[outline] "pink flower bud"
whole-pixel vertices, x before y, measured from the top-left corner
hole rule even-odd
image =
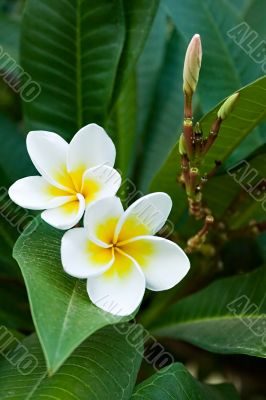
[[[198,80],[201,65],[202,55],[201,39],[199,34],[195,34],[192,38],[188,46],[185,57],[183,73],[183,90],[185,94],[191,96],[195,92]]]

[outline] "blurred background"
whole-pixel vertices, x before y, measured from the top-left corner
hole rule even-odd
[[[201,33],[203,48],[203,59],[198,88],[194,103],[194,119],[198,120],[218,103],[236,90],[266,74],[266,63],[262,56],[266,51],[266,0],[187,0],[183,2],[176,0],[161,0],[150,31],[141,48],[134,50],[139,39],[137,34],[127,45],[133,60],[130,65],[121,63],[115,78],[114,89],[109,97],[107,111],[103,112],[93,93],[88,98],[92,102],[84,112],[84,120],[101,124],[119,145],[117,166],[126,181],[122,188],[124,199],[128,198],[133,185],[138,194],[158,190],[165,190],[160,179],[161,170],[181,132],[183,110],[182,77],[183,61],[187,44],[194,33]],[[17,80],[16,73],[11,71],[8,82],[4,78],[8,64],[0,56],[0,239],[0,323],[24,335],[34,331],[24,283],[17,265],[12,256],[12,248],[17,238],[29,221],[30,217],[8,201],[7,188],[17,179],[35,172],[26,153],[25,136],[29,129],[44,129],[56,131],[69,140],[77,130],[71,114],[71,109],[63,108],[64,96],[60,91],[65,84],[49,70],[53,62],[47,57],[47,65],[43,64],[43,53],[52,45],[48,30],[59,29],[50,20],[50,28],[42,26],[42,9],[36,22],[31,20],[31,12],[27,12],[22,22],[25,0],[0,0],[0,47],[29,73],[34,81],[40,83],[42,91],[34,106],[9,86],[10,79]],[[138,317],[145,326],[149,327],[164,308],[176,300],[196,291],[219,278],[251,271],[263,265],[266,259],[266,234],[262,231],[255,233],[245,229],[253,221],[265,222],[265,210],[226,174],[226,170],[242,160],[251,160],[258,170],[260,179],[265,177],[266,124],[262,122],[229,152],[217,174],[206,190],[206,195],[220,222],[220,229],[210,234],[210,246],[203,251],[191,255],[193,278],[167,293],[147,294]],[[216,355],[183,342],[166,339],[161,341],[178,361],[183,362],[192,374],[202,380],[210,383],[233,382],[244,400],[266,400],[265,371],[265,360],[249,356],[231,355]],[[192,220],[188,214],[185,194],[181,189],[177,210],[172,219],[175,231],[171,238],[185,247],[187,239],[198,231],[201,224]],[[60,68],[67,73],[68,51],[58,54],[64,64]],[[144,379],[153,372],[144,363],[138,380]],[[41,32],[43,36],[43,47],[37,48],[35,40]],[[245,34],[250,35],[248,41],[240,46],[237,42]],[[229,224],[238,234],[226,236]],[[262,55],[258,55],[254,50],[257,46],[261,46]],[[40,63],[40,68],[34,70],[34,63]],[[88,86],[95,83],[88,77]],[[88,102],[85,93],[83,101]],[[62,15],[66,12],[62,6]]]

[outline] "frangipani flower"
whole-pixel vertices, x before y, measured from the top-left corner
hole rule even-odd
[[[41,176],[33,176],[20,179],[9,188],[9,196],[15,203],[22,207],[34,210],[46,210],[40,215],[49,224],[60,229],[68,229],[76,225],[82,217],[88,204],[98,199],[108,196],[114,196],[121,185],[121,178],[118,172],[112,168],[115,161],[116,152],[113,142],[102,128],[95,124],[89,124],[78,131],[69,144],[65,140],[55,133],[44,131],[31,131],[27,137],[27,150],[34,165]]]
[[[79,278],[87,278],[87,292],[92,302],[104,310],[113,314],[123,316],[131,314],[141,303],[146,287],[151,290],[158,291],[169,289],[181,281],[188,272],[190,264],[188,258],[178,245],[166,239],[153,236],[165,223],[170,212],[172,205],[170,197],[164,193],[152,193],[134,202],[125,212],[119,198],[115,197],[106,198],[96,201],[87,208],[84,219],[84,228],[74,228],[65,233],[62,239],[61,254],[63,268],[69,275]]]

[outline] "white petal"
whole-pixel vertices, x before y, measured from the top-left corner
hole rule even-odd
[[[113,251],[111,248],[106,249],[98,246],[89,240],[85,228],[75,228],[66,232],[62,238],[61,247],[61,259],[64,270],[71,276],[79,278],[87,278],[90,276],[96,276],[106,271],[112,264],[114,260]]]
[[[87,291],[92,302],[103,310],[116,315],[123,316],[132,314],[141,303],[145,290],[145,278],[141,270],[133,260],[126,256],[115,251],[115,263],[105,273],[97,277],[88,278],[87,285]]]
[[[69,144],[65,140],[55,133],[44,131],[31,131],[27,136],[27,150],[34,165],[40,174],[53,185],[65,190],[73,187],[72,181],[67,172],[66,163]]]
[[[53,227],[64,230],[69,229],[75,226],[79,222],[83,215],[85,208],[85,200],[83,196],[77,193],[77,199],[62,206],[44,211],[41,215],[42,219]]]
[[[82,169],[84,171],[90,168],[100,165],[108,165],[113,167],[115,160],[116,153],[114,144],[103,128],[102,128],[96,124],[89,124],[78,131],[71,141],[69,146],[68,159],[67,163],[68,169],[71,173]]]
[[[170,289],[182,280],[188,272],[190,267],[190,263],[188,258],[182,249],[176,244],[166,239],[149,236],[145,236],[135,239],[133,239],[129,242],[121,247],[122,250],[136,260],[136,261],[141,268],[146,278],[146,287],[151,290],[158,291]]]
[[[145,235],[152,235],[159,231],[165,223],[172,208],[172,202],[170,197],[166,193],[158,192],[144,196],[132,204],[125,212],[118,223],[115,234],[115,238],[119,241],[124,241],[134,237]]]
[[[87,207],[85,214],[84,221],[84,225],[86,229],[91,240],[97,243],[101,246],[107,247],[113,243],[114,232],[116,227],[117,222],[123,213],[123,207],[121,202],[119,198],[115,197],[107,197],[94,202]]]
[[[83,176],[82,189],[81,191],[86,201],[86,205],[93,201],[103,198],[113,196],[116,194],[121,184],[121,177],[119,173],[114,169],[108,166],[101,165],[93,168],[88,169]]]
[[[73,200],[73,195],[64,191],[53,186],[49,183],[42,177],[38,176],[33,176],[21,179],[15,182],[9,189],[9,196],[15,203],[24,208],[35,210],[49,209],[50,208],[57,207],[64,204],[69,201]]]

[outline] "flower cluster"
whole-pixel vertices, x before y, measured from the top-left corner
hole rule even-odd
[[[170,197],[164,193],[152,193],[141,198],[124,211],[121,201],[116,195],[121,183],[121,176],[114,168],[116,152],[113,142],[104,130],[96,124],[89,124],[78,131],[69,144],[55,133],[43,131],[30,132],[27,137],[27,149],[30,157],[40,176],[27,177],[19,180],[10,187],[9,194],[12,200],[22,207],[34,210],[44,210],[41,215],[42,219],[55,228],[67,230],[62,239],[61,256],[64,271],[73,277],[87,279],[87,292],[92,302],[104,310],[122,316],[131,314],[140,305],[146,288],[156,291],[169,289],[182,280],[189,270],[189,260],[181,248],[176,244],[166,239],[154,235],[160,230],[165,223],[171,210],[172,204]],[[84,215],[84,226],[77,226]],[[115,312],[110,308],[115,304]]]

